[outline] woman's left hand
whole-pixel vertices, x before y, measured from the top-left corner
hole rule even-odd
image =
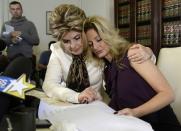
[[[123,115],[133,116],[137,117],[135,110],[130,108],[125,108],[121,110],[120,110],[114,114]]]

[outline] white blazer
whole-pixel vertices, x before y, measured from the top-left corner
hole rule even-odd
[[[48,66],[47,65],[47,70],[45,78],[43,85],[43,89],[48,96],[59,100],[64,101],[75,103],[79,103],[78,101],[78,97],[79,93],[74,91],[74,90],[67,88],[65,82],[67,78],[70,66],[72,62],[72,56],[69,56],[71,55],[65,53],[60,46],[60,42],[58,42],[56,43],[51,45],[52,54],[51,54]],[[90,86],[98,91],[102,87],[103,77],[103,72],[101,68],[96,66],[96,63],[94,62],[90,62],[92,63],[85,62],[86,64],[87,69],[89,77],[90,82]]]

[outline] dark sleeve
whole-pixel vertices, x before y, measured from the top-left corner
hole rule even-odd
[[[39,45],[39,40],[40,42],[37,30],[35,26],[32,22],[29,22],[29,26],[28,24],[29,28],[29,32],[22,32],[21,37],[29,43],[29,44],[34,45]]]
[[[44,59],[45,55],[44,57],[44,52],[42,52],[40,56],[39,63],[40,64],[45,64]]]
[[[0,39],[0,51],[2,51],[6,48],[6,44],[4,40]]]

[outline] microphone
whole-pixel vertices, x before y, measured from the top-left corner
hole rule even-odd
[[[23,56],[19,56],[17,57],[10,62],[10,63],[6,68],[3,74],[3,76],[6,76],[11,77],[16,79],[20,77],[22,74],[26,74],[27,78],[29,78],[31,74],[32,70],[32,61],[30,59]]]

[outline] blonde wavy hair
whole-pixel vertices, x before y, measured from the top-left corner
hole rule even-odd
[[[52,32],[52,36],[56,38],[60,41],[60,46],[64,49],[62,38],[64,35],[66,33],[70,31],[76,31],[81,33],[81,37],[83,44],[83,53],[85,57],[88,61],[89,58],[91,61],[92,57],[90,50],[89,52],[88,49],[87,44],[85,44],[84,43],[86,43],[86,37],[84,32],[83,31],[83,22],[85,21],[86,17],[85,13],[83,10],[76,6],[71,4],[62,4],[58,6],[57,6],[51,14],[50,17],[49,21],[50,23],[50,28]]]
[[[120,62],[125,54],[128,50],[131,45],[129,42],[119,35],[119,31],[114,28],[107,20],[102,17],[98,16],[91,16],[93,17],[88,17],[84,22],[84,30],[85,34],[89,29],[94,29],[102,39],[110,48],[110,53],[113,58],[115,61],[118,66],[121,67],[123,66]],[[97,59],[97,61],[102,61],[99,59]],[[96,57],[95,54],[94,57]]]

